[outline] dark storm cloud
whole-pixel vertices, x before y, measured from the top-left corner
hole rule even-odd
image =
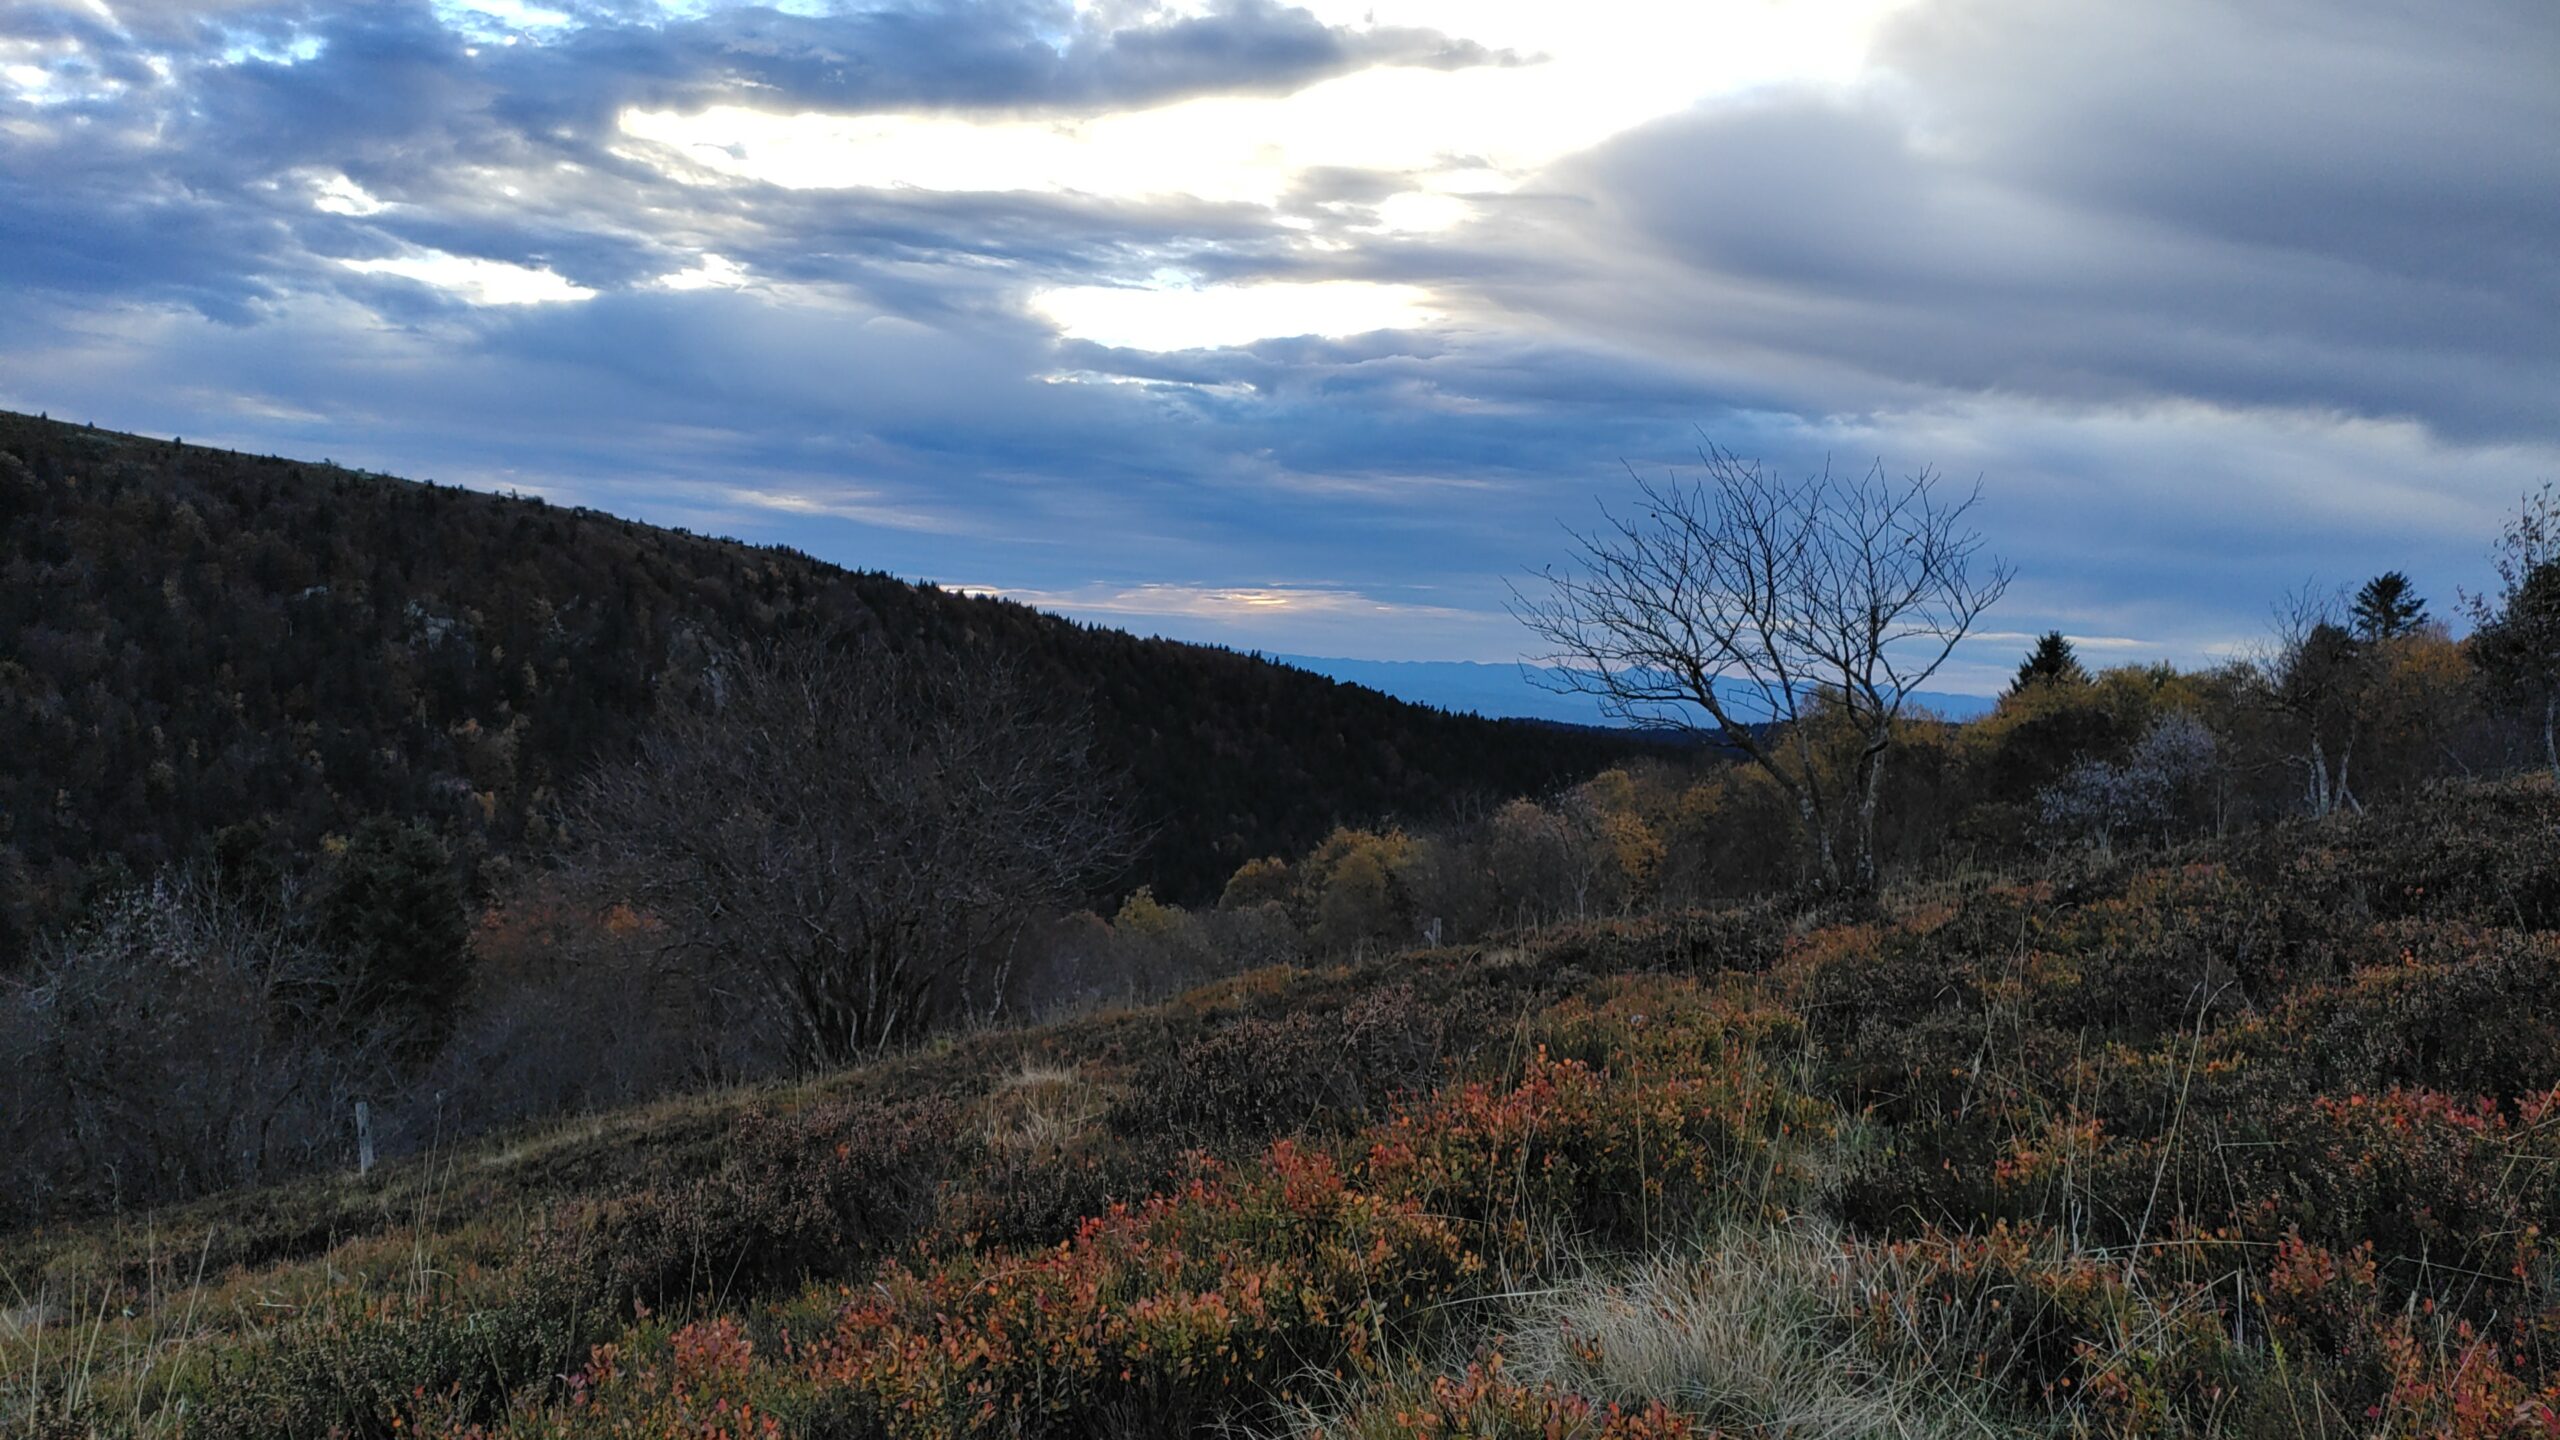
[[[1881,58],[1901,82],[1848,95],[1782,96],[1708,108],[1621,138],[1572,166],[1566,183],[1592,194],[1601,216],[1674,277],[1662,328],[1815,356],[1902,385],[2101,401],[2172,397],[2417,417],[2453,436],[2507,439],[2550,434],[2549,398],[2560,377],[2560,85],[2560,23],[2546,4],[2466,7],[2458,20],[2433,7],[2166,4],[2096,8],[1975,0],[1917,11],[1889,33]]]

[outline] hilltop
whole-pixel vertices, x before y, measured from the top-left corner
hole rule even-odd
[[[594,763],[627,747],[665,683],[721,645],[842,626],[928,659],[998,651],[1027,666],[1040,687],[1080,705],[1147,846],[1114,890],[1146,883],[1168,899],[1210,898],[1244,860],[1304,850],[1337,823],[1443,816],[1463,802],[1545,791],[1628,753],[1632,739],[1448,714],[1248,655],[1083,625],[1018,604],[837,567],[788,549],[756,547],[518,498],[0,413],[0,754],[0,970],[31,933],[108,887],[198,853],[216,830],[251,823],[286,853],[306,853],[375,815],[428,822],[468,871],[543,848],[561,800]]]
[[[681,1436],[1517,1436],[2544,1435],[2555,1422],[2560,1069],[2546,1038],[2560,1015],[2560,803],[2540,779],[2439,787],[2368,815],[2280,825],[2177,851],[1909,886],[1863,914],[1757,906],[1555,927],[1488,944],[1243,974],[1157,1005],[966,1037],[808,1081],[696,1096],[126,1220],[15,1237],[0,1256],[16,1295],[0,1413],[45,1434]]]

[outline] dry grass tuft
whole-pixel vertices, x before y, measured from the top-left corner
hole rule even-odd
[[[1865,1262],[1863,1251],[1824,1223],[1802,1221],[1774,1227],[1723,1230],[1683,1249],[1667,1250],[1626,1270],[1569,1281],[1529,1308],[1506,1333],[1503,1346],[1515,1376],[1606,1401],[1634,1404],[1658,1398],[1711,1427],[1779,1440],[1864,1440],[1864,1436],[1943,1440],[2003,1433],[1947,1379],[1889,1368],[1855,1343],[1844,1313]]]
[[[985,1105],[983,1132],[991,1149],[1015,1152],[1052,1150],[1072,1143],[1111,1110],[1113,1088],[1089,1078],[1077,1067],[1025,1059],[1016,1071],[1001,1080]]]

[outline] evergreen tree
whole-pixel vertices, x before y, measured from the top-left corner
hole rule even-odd
[[[394,1025],[415,1045],[425,1047],[441,1036],[469,981],[468,926],[461,889],[443,842],[424,826],[378,816],[361,824],[338,859],[334,879],[320,906],[317,929],[322,946],[337,956],[351,985],[353,1010],[362,1018]]]
[[[2010,688],[2012,694],[2022,693],[2039,684],[2086,684],[2090,678],[2077,658],[2074,648],[2062,632],[2055,630],[2044,634],[2020,665]]]
[[[2368,581],[2358,592],[2353,602],[2351,617],[2356,634],[2365,640],[2389,640],[2411,632],[2427,621],[2426,602],[2414,594],[2409,578],[2397,570],[2387,572]]]

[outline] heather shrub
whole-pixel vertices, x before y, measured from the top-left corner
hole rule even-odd
[[[1547,1382],[1523,1384],[1507,1377],[1498,1354],[1468,1365],[1462,1373],[1394,1386],[1364,1398],[1340,1417],[1309,1428],[1310,1440],[1476,1440],[1687,1440],[1700,1434],[1688,1420],[1654,1399],[1631,1408],[1596,1402]]]
[[[885,1435],[950,1437],[1031,1434],[1191,1435],[1199,1424],[1257,1394],[1286,1399],[1304,1370],[1355,1372],[1384,1359],[1378,1345],[1390,1329],[1411,1330],[1477,1269],[1454,1228],[1416,1203],[1356,1188],[1330,1156],[1281,1141],[1256,1166],[1205,1172],[1179,1191],[1091,1218],[1070,1241],[1046,1251],[962,1253],[921,1269],[892,1265],[873,1286],[849,1296],[832,1331],[807,1343],[803,1364],[820,1383],[849,1390],[867,1426]]]
[[[651,1187],[585,1207],[555,1220],[543,1243],[573,1257],[599,1291],[615,1300],[665,1306],[699,1295],[751,1294],[810,1275],[840,1275],[907,1239],[934,1217],[940,1185],[971,1159],[971,1128],[961,1107],[950,1101],[894,1103],[822,1102],[778,1114],[751,1112],[739,1118],[717,1171],[690,1181]]]
[[[209,1439],[393,1440],[430,1415],[448,1426],[488,1423],[505,1413],[513,1396],[572,1370],[593,1339],[608,1332],[604,1319],[556,1290],[535,1286],[498,1304],[443,1304],[422,1296],[352,1301],[307,1314],[259,1341],[220,1353],[198,1383],[188,1386],[185,1435]]]
[[[2439,783],[2426,787],[2415,800],[2273,837],[2243,851],[2243,862],[2264,875],[2269,888],[2375,920],[2422,919],[2539,930],[2560,927],[2560,793],[2538,775],[2488,783]]]
[[[1688,1069],[1718,1059],[1730,1043],[1771,1059],[1800,1052],[1807,1041],[1803,1019],[1792,1010],[1747,992],[1709,988],[1697,980],[1652,973],[1604,978],[1542,1010],[1519,1031],[1519,1046],[1543,1050],[1552,1059],[1577,1061],[1595,1069],[1623,1066]]]
[[[2300,989],[2277,1011],[2266,1037],[2272,1057],[2304,1091],[2412,1087],[2513,1099],[2560,1085],[2560,1047],[2552,1044],[2553,1027],[2560,1022],[2560,938],[2457,924],[2400,921],[2378,927],[2362,948],[2376,957],[2336,984]]]
[[[1438,1076],[1450,1040],[1447,1016],[1405,983],[1355,997],[1333,1012],[1294,1010],[1272,1018],[1244,1016],[1145,1064],[1116,1118],[1124,1132],[1172,1131],[1210,1141],[1256,1140],[1331,1123],[1354,1122],[1381,1111],[1397,1097],[1425,1088]]]
[[[1716,1060],[1677,1076],[1649,1077],[1536,1053],[1515,1085],[1470,1083],[1445,1089],[1374,1131],[1363,1174],[1379,1192],[1468,1222],[1488,1255],[1533,1262],[1560,1240],[1623,1248],[1710,1218],[1780,1213],[1802,1199],[1811,1179],[1795,1154],[1796,1146],[1827,1131],[1831,1111],[1781,1084],[1743,1045],[1730,1042]]]
[[[1828,927],[1813,932],[1791,947],[1787,963],[1799,978],[1801,1006],[1814,1033],[1825,1042],[1855,1042],[1863,1032],[1889,1029],[1935,1009],[1978,1009],[1979,989],[1966,973],[1950,970],[1925,939],[1867,924]]]
[[[1781,954],[1789,916],[1785,907],[1765,901],[1721,910],[1686,910],[1657,915],[1640,915],[1551,927],[1538,935],[1535,948],[1542,962],[1555,969],[1602,975],[1662,971],[1675,973],[1762,972],[1770,968]]]
[[[1118,1101],[1116,1087],[1101,1086],[1074,1074],[1029,1067],[991,1097],[984,1125],[985,1142],[966,1167],[947,1177],[934,1201],[934,1233],[985,1246],[1026,1248],[1055,1243],[1073,1234],[1085,1218],[1156,1192],[1181,1176],[1189,1143],[1184,1136],[1165,1132],[1119,1133],[1107,1123]]]

